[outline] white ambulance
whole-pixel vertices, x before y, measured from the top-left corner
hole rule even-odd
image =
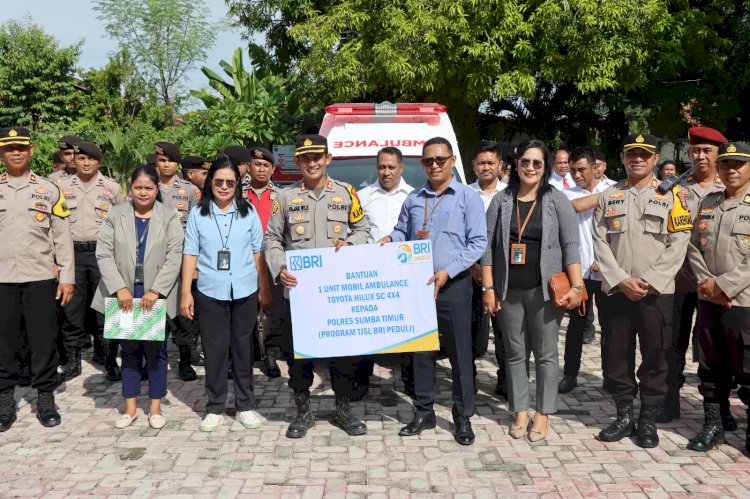
[[[388,146],[399,148],[404,156],[404,170],[403,177],[408,184],[415,187],[419,186],[427,179],[419,160],[425,140],[440,136],[451,142],[456,159],[454,173],[461,183],[466,183],[456,136],[444,105],[431,103],[400,103],[394,104],[385,102],[380,104],[354,103],[343,103],[328,105],[319,133],[327,138],[329,151],[334,157],[327,171],[331,177],[351,184],[359,190],[376,181],[376,155],[379,150]]]

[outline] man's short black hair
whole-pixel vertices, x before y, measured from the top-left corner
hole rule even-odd
[[[475,160],[478,155],[485,152],[490,152],[496,154],[498,160],[501,162],[503,161],[502,151],[500,145],[493,141],[485,141],[480,142],[472,151],[472,160]]]
[[[594,151],[596,161],[601,161],[606,162],[606,157],[602,150],[599,148],[595,148]]]
[[[434,137],[428,140],[423,144],[423,155],[426,148],[432,145],[436,145],[441,144],[446,146],[450,154],[453,155],[453,149],[451,144],[446,138],[440,137]]]
[[[580,161],[581,159],[585,159],[588,165],[592,167],[596,164],[596,156],[594,152],[591,148],[587,147],[577,147],[570,152],[569,161],[571,165],[576,162]]]
[[[383,154],[388,154],[395,155],[400,163],[403,163],[403,155],[401,151],[395,147],[389,146],[383,148],[379,150],[376,156],[376,161],[379,161],[380,155]]]

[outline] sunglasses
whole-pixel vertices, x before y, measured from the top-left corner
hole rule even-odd
[[[432,166],[435,162],[439,166],[443,166],[447,161],[453,157],[453,156],[444,157],[439,156],[435,157],[430,157],[420,158],[420,162],[423,166],[428,167]]]
[[[226,184],[227,188],[232,189],[236,187],[237,183],[235,180],[219,179],[213,179],[212,184],[213,182],[213,186],[218,188],[221,187],[225,184]]]
[[[533,165],[533,168],[537,170],[543,168],[544,166],[544,162],[540,160],[532,160],[527,158],[523,158],[519,160],[519,163],[522,168],[527,168],[531,165]]]

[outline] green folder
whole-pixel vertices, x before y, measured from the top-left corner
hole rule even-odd
[[[118,300],[114,298],[105,298],[105,312],[104,339],[143,341],[164,341],[166,325],[166,300],[162,299],[156,300],[150,312],[146,312],[140,308],[140,299],[133,299],[133,309],[131,313],[126,314],[121,311]]]

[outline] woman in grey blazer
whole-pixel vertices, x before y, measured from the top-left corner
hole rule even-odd
[[[583,282],[580,261],[577,217],[567,197],[547,183],[551,172],[550,155],[544,143],[536,139],[519,144],[507,189],[495,196],[487,211],[488,247],[481,261],[483,277],[483,303],[488,313],[493,316],[498,313],[505,346],[510,411],[514,412],[514,421],[509,432],[514,439],[527,436],[530,441],[543,440],[547,434],[549,414],[556,412],[558,373],[558,333],[564,310],[578,307],[582,299]],[[536,371],[536,416],[528,433],[529,383],[526,362],[529,346],[534,355]],[[565,270],[573,286],[557,305],[551,302],[547,282],[550,276]]]
[[[140,298],[140,306],[148,311],[156,300],[166,298],[168,315],[173,318],[177,312],[177,279],[180,269],[184,235],[177,211],[161,204],[156,170],[150,166],[143,165],[136,168],[131,177],[131,202],[114,206],[102,224],[97,243],[96,256],[102,278],[92,303],[93,308],[104,313],[104,297],[116,296],[123,311],[133,310],[133,298]],[[166,396],[167,380],[166,341],[140,341],[122,340],[122,378],[125,412],[115,423],[116,428],[126,428],[137,418],[136,398],[140,393],[142,359],[145,355],[148,374],[150,403],[149,424],[156,430],[165,426],[166,420],[161,412],[160,400]]]

